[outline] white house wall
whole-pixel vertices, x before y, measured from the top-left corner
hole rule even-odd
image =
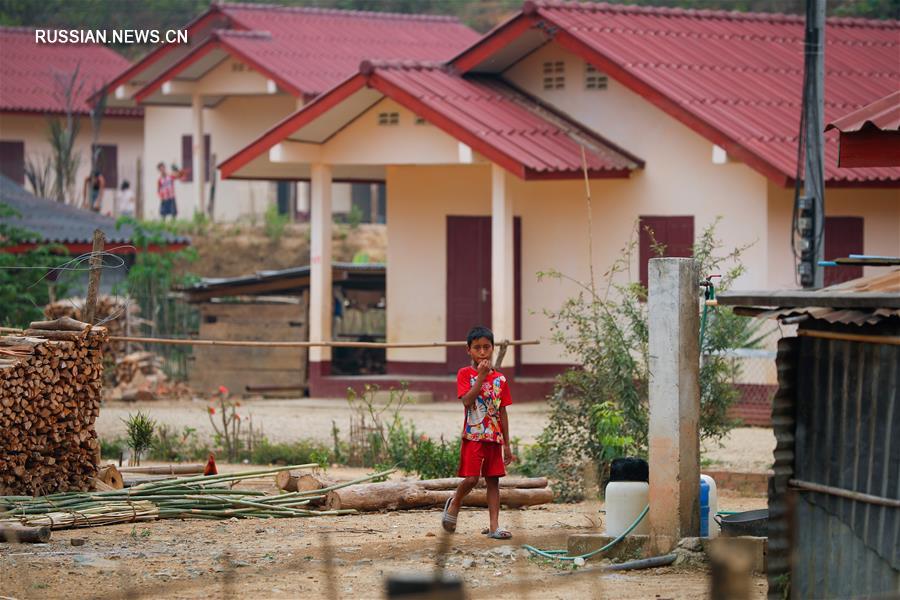
[[[864,249],[865,254],[895,256],[900,254],[900,191],[894,189],[854,188],[827,188],[825,198],[826,216],[863,217]],[[794,288],[798,286],[794,276],[794,264],[790,250],[793,198],[794,192],[793,188],[788,189],[769,184],[768,189],[770,250],[769,255],[770,288]],[[864,267],[864,277],[883,273],[884,269],[876,267]]]
[[[741,163],[712,164],[713,144],[611,78],[605,90],[585,90],[585,60],[552,43],[534,52],[505,72],[503,76],[516,86],[552,105],[616,144],[646,161],[645,169],[635,174],[627,186],[615,187],[615,195],[609,195],[606,188],[594,188],[595,217],[606,224],[594,242],[597,263],[603,268],[627,239],[636,218],[641,215],[652,216],[694,215],[695,237],[719,215],[724,217],[715,231],[728,249],[754,243],[743,257],[748,272],[736,283],[738,287],[751,288],[767,287],[767,253],[766,178]],[[565,88],[561,90],[543,90],[543,62],[563,61],[565,65]],[[637,274],[637,254],[632,267]]]
[[[119,184],[127,179],[135,190],[138,159],[142,153],[143,122],[141,118],[119,118],[107,117],[102,122],[98,144],[117,145],[118,178]],[[0,113],[0,139],[4,140],[24,142],[24,153],[26,161],[39,157],[51,157],[51,147],[48,141],[49,131],[48,118],[44,115],[29,115]],[[76,151],[81,156],[76,178],[75,188],[76,202],[81,205],[83,185],[90,172],[90,147],[93,140],[92,124],[89,117],[81,117],[80,122],[80,131],[76,141]],[[115,196],[115,192],[110,189],[103,194],[101,210],[104,214],[113,214]],[[26,177],[26,189],[31,189]]]
[[[211,151],[219,162],[241,149],[276,122],[293,111],[296,106],[295,98],[285,95],[229,97],[215,107],[203,110],[204,131],[211,136]],[[183,135],[192,135],[191,109],[187,107],[149,106],[145,108],[145,177],[148,192],[145,196],[145,218],[155,218],[159,213],[159,201],[156,189],[158,174],[156,166],[159,162],[181,164],[181,139]],[[216,180],[216,220],[233,221],[245,216],[263,213],[271,200],[272,185],[267,181]],[[176,195],[180,218],[190,218],[196,209],[192,182],[176,182]]]

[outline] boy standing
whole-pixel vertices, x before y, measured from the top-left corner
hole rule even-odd
[[[449,532],[455,531],[457,519],[463,499],[477,484],[480,476],[485,476],[490,525],[486,535],[495,539],[510,539],[512,535],[498,526],[500,505],[499,478],[506,475],[505,466],[514,460],[509,443],[509,432],[506,408],[512,401],[506,377],[492,368],[494,340],[492,331],[484,327],[475,327],[467,334],[467,352],[471,360],[471,365],[459,369],[457,377],[458,396],[465,406],[465,418],[463,430],[458,475],[463,478],[454,495],[445,505],[442,517],[442,527]]]
[[[177,209],[175,195],[175,187],[174,183],[176,179],[183,179],[184,175],[184,171],[180,171],[174,168],[171,174],[166,171],[166,165],[161,161],[157,166],[160,176],[158,180],[158,194],[160,201],[160,215],[163,221],[167,215],[171,215],[173,222],[177,216]]]

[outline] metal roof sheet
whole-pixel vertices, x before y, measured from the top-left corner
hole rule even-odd
[[[118,230],[115,225],[115,219],[84,209],[35,196],[5,176],[0,175],[0,201],[16,210],[21,216],[0,218],[4,222],[37,234],[26,241],[30,243],[84,244],[92,242],[94,230],[98,228],[105,232],[107,244],[131,244],[133,237],[133,229],[125,224]],[[190,238],[166,234],[165,239],[172,244],[189,244]]]
[[[365,59],[395,59],[446,60],[478,39],[479,35],[454,17],[445,16],[387,13],[233,3],[218,3],[210,9],[227,17],[229,29],[213,31],[213,35],[226,47],[245,57],[288,87],[307,96],[315,96],[329,89],[357,70],[360,62]],[[197,44],[190,52],[196,52],[203,44]],[[148,57],[148,61],[155,61],[157,57]]]
[[[788,179],[795,177],[803,75],[804,20],[800,17],[772,14],[688,10],[653,7],[551,2],[527,2],[524,11],[552,26],[557,26],[600,57],[625,71],[646,93],[673,103],[693,118],[722,133],[733,144],[747,150]],[[900,88],[900,22],[891,20],[827,19],[826,36],[825,122],[834,120]],[[826,134],[826,178],[829,183],[900,182],[900,167],[837,168],[838,133]]]
[[[835,129],[841,132],[857,132],[864,129],[886,131],[900,131],[900,89],[894,92],[840,118],[833,121],[826,126],[826,130]]]
[[[99,44],[63,44],[35,43],[35,29],[22,27],[0,27],[0,110],[7,111],[54,113],[66,112],[61,93],[65,81],[79,68],[79,84],[75,100],[76,113],[89,114],[91,109],[86,100],[115,75],[129,66],[128,60],[109,48]],[[142,116],[143,109],[108,108],[105,114],[121,116]]]
[[[615,172],[628,171],[642,166],[641,161],[616,148],[597,134],[541,105],[494,76],[460,76],[434,65],[388,64],[373,64],[375,74],[412,95],[425,106],[442,114],[456,125],[519,163],[533,175],[571,173],[580,176],[582,171],[581,149],[584,144],[587,169],[593,172]]]

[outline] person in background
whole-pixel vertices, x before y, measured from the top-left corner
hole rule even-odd
[[[157,166],[160,176],[158,180],[158,193],[160,201],[160,216],[164,221],[167,215],[171,215],[173,222],[177,216],[177,208],[175,196],[175,187],[174,183],[176,179],[183,179],[185,175],[185,170],[179,170],[173,165],[172,173],[168,173],[164,163],[160,162]]]
[[[105,180],[98,166],[85,180],[83,191],[83,204],[88,208],[94,212],[100,212],[103,192],[106,184]]]
[[[118,216],[122,216],[135,217],[135,196],[134,191],[131,189],[129,180],[123,180],[121,187],[116,199],[117,213]]]

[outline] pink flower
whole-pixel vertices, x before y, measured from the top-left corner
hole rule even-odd
[[[216,412],[214,407],[213,406],[209,406],[208,408],[208,412],[210,415],[214,415],[215,413]]]
[[[227,395],[229,394],[229,390],[226,386],[222,385],[218,388],[219,393],[223,395]]]

